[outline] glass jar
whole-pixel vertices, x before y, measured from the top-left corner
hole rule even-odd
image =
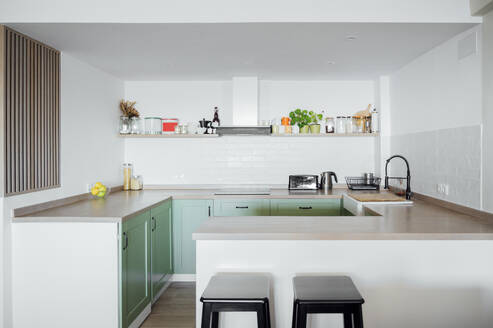
[[[152,135],[161,134],[162,128],[162,119],[159,117],[146,117],[145,120],[145,133],[148,134]]]
[[[130,122],[128,117],[126,116],[120,116],[119,129],[119,133],[122,134],[129,134],[130,132]]]
[[[131,179],[133,171],[133,165],[130,163],[123,163],[122,168],[123,166],[123,190],[130,190],[131,186]]]
[[[346,118],[346,133],[353,133],[354,131],[354,125],[353,117],[349,116],[347,117]]]
[[[131,177],[130,188],[132,190],[142,190],[143,188],[143,179],[141,175],[134,175]]]
[[[355,116],[353,117],[354,125],[354,133],[363,133],[364,131],[365,118],[361,116]]]
[[[342,116],[338,116],[336,120],[336,133],[346,133],[346,117]]]
[[[334,118],[330,117],[327,117],[325,123],[325,132],[328,133],[334,133],[335,131],[335,125]]]
[[[132,117],[130,120],[130,133],[133,134],[141,134],[142,132],[142,122],[140,118],[138,117]]]

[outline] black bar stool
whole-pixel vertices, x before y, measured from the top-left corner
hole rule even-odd
[[[220,312],[257,312],[257,328],[270,328],[269,296],[270,290],[269,278],[267,276],[255,275],[240,275],[233,274],[229,275],[215,275],[211,279],[200,299],[203,304],[202,319],[201,328],[218,328]]]
[[[294,291],[293,317],[292,324],[292,328],[306,328],[307,313],[342,313],[344,318],[344,328],[363,328],[362,306],[364,300],[350,278],[345,276],[298,276],[293,279]]]

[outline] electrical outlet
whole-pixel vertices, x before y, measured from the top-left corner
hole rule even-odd
[[[449,195],[449,185],[447,184],[436,184],[436,189],[438,194],[447,195]]]

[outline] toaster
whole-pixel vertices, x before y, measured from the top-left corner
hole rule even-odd
[[[289,178],[289,190],[317,190],[319,185],[318,182],[318,175],[290,175]]]

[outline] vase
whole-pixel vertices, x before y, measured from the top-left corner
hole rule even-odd
[[[130,121],[128,117],[124,116],[120,116],[119,133],[122,134],[129,134],[130,132]]]

